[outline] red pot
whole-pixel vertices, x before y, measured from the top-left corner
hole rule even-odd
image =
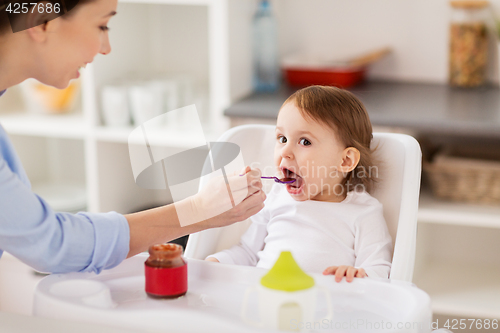
[[[304,68],[295,67],[291,68],[284,68],[284,73],[287,81],[290,86],[328,85],[331,86],[336,86],[342,88],[349,88],[363,81],[366,73],[367,67],[341,68],[321,68],[316,69],[312,68]]]

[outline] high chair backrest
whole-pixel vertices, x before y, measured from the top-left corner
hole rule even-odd
[[[415,258],[418,202],[419,197],[421,170],[421,151],[418,142],[412,137],[404,134],[384,133],[373,133],[372,148],[377,148],[374,152],[374,159],[377,163],[372,172],[378,172],[379,180],[371,194],[383,204],[385,217],[393,242],[393,258],[390,278],[412,282]],[[232,128],[224,133],[217,141],[222,142],[232,142],[240,146],[245,164],[262,170],[263,175],[274,175],[275,169],[273,159],[275,140],[275,126],[269,125],[245,125]],[[190,235],[185,252],[186,257],[198,259],[203,259],[209,255],[235,245],[251,223],[250,219],[222,228],[210,229]],[[264,189],[266,193],[271,189],[273,181],[264,181]]]

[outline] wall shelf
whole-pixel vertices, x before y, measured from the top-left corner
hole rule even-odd
[[[148,140],[150,145],[157,146],[163,146],[185,148],[191,148],[195,145],[197,145],[197,141],[193,140],[197,133],[190,134],[190,129],[182,130],[178,128],[164,127],[166,128],[158,128],[154,130],[148,131]],[[101,126],[96,128],[95,135],[96,139],[100,141],[107,142],[123,143],[126,144],[129,142],[129,136],[135,127],[114,128],[110,127]],[[223,131],[218,131],[211,129],[206,129],[204,126],[204,133],[207,141],[214,141],[221,135]]]
[[[454,263],[440,261],[428,264],[422,268],[415,274],[414,281],[418,287],[424,290],[431,296],[433,313],[438,314],[476,318],[500,319],[500,285],[498,282],[500,279],[500,268],[484,265],[464,265],[458,262]]]
[[[500,206],[484,205],[446,201],[437,199],[427,192],[423,192],[420,199],[418,218],[419,223],[431,223],[477,227],[494,228],[500,228]]]
[[[2,113],[0,116],[0,123],[9,134],[32,136],[37,136],[57,138],[78,139],[83,139],[87,131],[87,124],[85,119],[81,113],[74,113],[59,115],[52,115],[34,114],[23,112],[11,113],[6,114]]]

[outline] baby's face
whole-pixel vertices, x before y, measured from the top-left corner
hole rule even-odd
[[[341,172],[337,171],[342,163],[343,154],[345,147],[337,138],[333,130],[325,124],[309,119],[304,118],[294,103],[287,103],[281,109],[277,119],[275,152],[274,156],[275,164],[282,177],[288,177],[297,178],[294,183],[286,185],[288,193],[297,201],[311,200],[326,201],[342,201],[345,195],[340,184],[343,176]]]

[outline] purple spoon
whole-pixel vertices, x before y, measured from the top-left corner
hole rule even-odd
[[[272,179],[276,182],[282,184],[287,184],[292,183],[296,181],[296,179],[292,178],[284,178],[280,179],[276,177],[267,177],[263,176],[260,178],[267,179]]]
[[[276,182],[282,184],[288,184],[292,183],[296,181],[296,179],[292,178],[284,178],[280,179],[276,177],[269,177],[263,176],[260,178],[265,179],[272,179]],[[245,175],[241,175],[239,176],[243,176]]]

